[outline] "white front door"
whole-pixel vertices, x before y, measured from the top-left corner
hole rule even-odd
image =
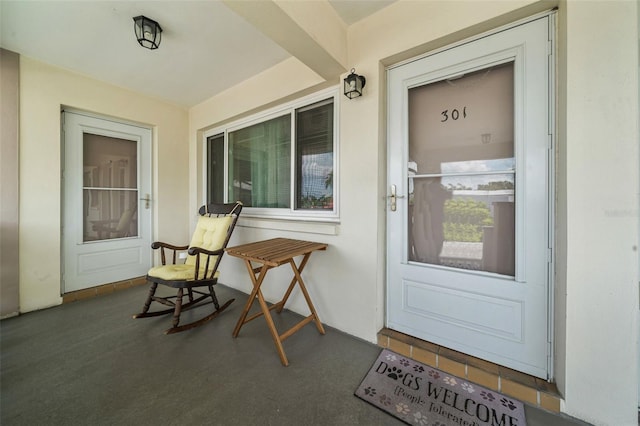
[[[388,70],[389,160],[387,327],[401,332],[542,378],[548,378],[550,349],[549,314],[549,292],[551,268],[550,223],[550,174],[552,157],[550,123],[551,17],[541,18]]]
[[[63,112],[64,161],[63,259],[63,293],[146,275],[151,265],[151,134],[151,129],[72,112]]]

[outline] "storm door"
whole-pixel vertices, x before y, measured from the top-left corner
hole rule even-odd
[[[63,266],[63,293],[146,275],[151,263],[151,129],[81,114],[63,112],[64,157]]]
[[[550,349],[549,317],[550,233],[550,206],[549,185],[551,149],[549,125],[550,62],[549,17],[545,17],[388,70],[389,118],[389,149],[387,326],[392,329],[536,376],[547,379]]]

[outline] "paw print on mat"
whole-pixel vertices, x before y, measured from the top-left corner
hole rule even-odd
[[[402,359],[398,362],[401,362],[399,363],[405,367],[408,367],[410,365],[409,361],[405,359]]]
[[[373,396],[376,395],[376,389],[371,387],[368,387],[364,389],[364,391],[365,395],[369,396]]]
[[[413,416],[413,422],[421,426],[428,426],[429,419],[424,415],[420,412],[415,412]]]
[[[457,380],[456,382],[455,378],[447,376],[447,377],[444,378],[444,382],[450,385],[451,386],[455,386],[457,384]]]
[[[462,388],[468,392],[469,393],[473,393],[475,392],[475,388],[470,384],[465,382],[465,383],[462,384]]]
[[[395,367],[393,367],[387,369],[388,374],[386,375],[390,378],[397,380],[400,378],[404,377],[404,375],[402,372],[402,370]]]
[[[503,406],[513,411],[514,410],[517,408],[514,402],[513,401],[506,398],[501,398],[500,401]]]
[[[392,361],[396,361],[397,359],[397,357],[393,354],[387,354],[386,357],[387,360]]]
[[[492,393],[484,391],[481,391],[481,397],[486,400],[490,401],[494,401],[495,399],[494,395]]]
[[[397,403],[395,407],[397,413],[400,414],[408,414],[410,411],[409,407],[407,404],[400,402],[402,403]]]
[[[430,370],[428,374],[430,374],[428,375],[434,379],[438,379],[440,378],[440,374],[436,371],[432,370]]]
[[[387,406],[391,405],[392,402],[391,398],[386,395],[381,395],[379,399],[380,403],[385,406]]]
[[[425,371],[424,367],[420,365],[414,365],[413,369],[414,369],[415,372],[422,373]]]

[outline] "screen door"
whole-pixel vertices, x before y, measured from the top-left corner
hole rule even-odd
[[[391,69],[388,73],[389,113],[387,316],[388,327],[452,349],[546,379],[549,373],[550,342],[548,309],[550,264],[550,200],[549,187],[551,154],[549,116],[550,17],[545,17]]]
[[[64,255],[63,293],[146,275],[151,263],[151,129],[86,115],[66,112],[62,115],[65,153],[64,178],[64,220],[63,233]]]

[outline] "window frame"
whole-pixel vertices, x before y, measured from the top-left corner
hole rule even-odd
[[[290,115],[291,135],[290,147],[291,153],[290,184],[290,204],[288,208],[268,208],[244,206],[243,211],[243,217],[250,217],[268,219],[281,219],[301,221],[330,222],[339,222],[339,131],[339,92],[336,86],[268,109],[210,129],[203,132],[202,141],[202,174],[200,178],[202,183],[202,199],[206,202],[208,195],[208,181],[209,165],[208,138],[222,135],[224,139],[224,202],[232,202],[236,200],[229,200],[229,133],[249,127],[269,120],[287,115]],[[300,182],[296,180],[297,141],[296,126],[296,112],[300,109],[304,109],[320,102],[332,100],[333,106],[333,138],[332,142],[333,156],[333,209],[296,209],[296,189]]]

